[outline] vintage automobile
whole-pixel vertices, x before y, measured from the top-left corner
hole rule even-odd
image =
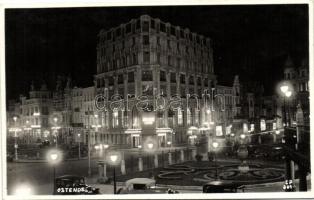
[[[230,181],[216,180],[218,181],[212,181],[207,183],[203,185],[203,193],[237,193],[240,189],[240,191],[244,192],[245,187],[243,185]]]
[[[54,195],[78,195],[95,194],[99,194],[99,188],[94,188],[86,184],[85,183],[85,178],[81,176],[71,175],[65,175],[63,176],[62,176],[55,178],[54,187]]]
[[[166,187],[162,187],[156,186],[156,182],[154,179],[144,178],[133,178],[135,179],[131,179],[125,182],[125,186],[124,188],[120,188],[117,193],[120,194],[149,194],[158,193],[171,194],[178,193],[178,191],[176,191],[170,188]]]

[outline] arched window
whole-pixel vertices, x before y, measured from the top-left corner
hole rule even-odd
[[[178,112],[178,125],[183,125],[183,112],[179,107]]]
[[[112,114],[112,118],[113,128],[117,128],[119,124],[119,113],[117,109],[114,109]]]

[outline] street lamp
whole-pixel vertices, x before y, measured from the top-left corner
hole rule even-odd
[[[153,143],[148,143],[147,146],[149,150],[152,150],[154,145]]]
[[[14,123],[14,128],[15,126],[14,131],[14,142],[15,156],[15,160],[18,160],[18,154],[17,150],[18,146],[17,141],[17,127],[16,123],[17,119],[17,116],[15,116],[13,117]]]
[[[242,133],[240,136],[241,140],[241,144],[245,143],[244,142],[244,138],[245,140],[246,135]]]
[[[109,152],[107,158],[108,162],[113,166],[113,173],[114,189],[114,194],[116,194],[116,177],[115,166],[118,165],[121,160],[121,156],[119,152]]]
[[[79,133],[77,134],[78,138],[78,157],[79,161],[81,157],[81,152],[80,148],[81,138],[80,139],[81,134]]]
[[[59,121],[58,117],[54,116],[56,117],[53,117],[54,126],[51,128],[54,130],[56,139],[55,138],[56,148],[58,148],[58,130],[60,127],[56,125],[58,125],[58,121]]]
[[[30,127],[29,120],[26,120],[26,127],[23,129],[27,131],[27,137],[26,135],[27,144],[31,143],[30,142],[30,131],[33,129]]]
[[[284,116],[284,126],[287,126],[287,113],[286,108],[287,110],[286,105],[286,98],[290,98],[292,94],[292,92],[287,84],[285,84],[280,87],[280,91],[282,92],[284,100],[284,106],[283,110]],[[289,120],[290,122],[290,119]]]
[[[54,193],[56,189],[55,187],[55,183],[54,180],[55,182],[56,172],[56,165],[60,162],[62,158],[61,157],[61,153],[57,150],[50,150],[47,154],[47,159],[50,164],[52,164],[53,168],[53,187]]]
[[[146,151],[151,154],[153,154],[155,149],[155,146],[153,142],[148,142],[147,145]],[[154,176],[154,166],[152,164],[151,172],[153,178]],[[148,165],[149,167],[149,163],[148,161]],[[149,159],[148,160],[149,162]]]
[[[213,142],[212,144],[214,148],[214,152],[215,166],[215,180],[219,179],[218,178],[218,169],[217,160],[216,149],[218,148],[219,144],[218,142]]]

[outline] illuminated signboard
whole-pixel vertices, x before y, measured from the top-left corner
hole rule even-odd
[[[216,126],[216,136],[222,136],[223,134],[222,130],[222,126]]]

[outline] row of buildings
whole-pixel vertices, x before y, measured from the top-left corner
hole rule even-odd
[[[53,90],[49,90],[43,82],[39,89],[32,84],[27,97],[21,95],[19,101],[8,101],[7,124],[9,137],[18,137],[19,142],[30,143],[39,142],[45,140],[67,144],[86,143],[90,140],[91,144],[105,143],[122,148],[136,148],[148,140],[154,140],[159,148],[169,145],[179,145],[194,144],[198,134],[208,132],[214,137],[224,138],[233,134],[237,137],[241,134],[253,134],[261,131],[276,130],[282,127],[283,99],[280,95],[264,96],[261,87],[256,87],[252,90],[240,81],[241,77],[235,76],[233,82],[228,86],[219,85],[214,70],[212,43],[210,39],[169,23],[145,15],[107,31],[101,30],[98,36],[97,55],[97,72],[94,76],[94,85],[85,88],[73,87],[70,78],[66,80],[59,77]],[[294,90],[294,94],[289,101],[291,116],[295,116],[297,105],[301,106],[306,117],[309,109],[308,94],[309,68],[307,62],[303,62],[301,66],[295,67],[289,58],[285,64],[284,79],[292,83]],[[291,117],[290,123],[294,124],[295,118]],[[159,104],[166,105],[160,109]],[[174,110],[170,105],[176,105]]]

